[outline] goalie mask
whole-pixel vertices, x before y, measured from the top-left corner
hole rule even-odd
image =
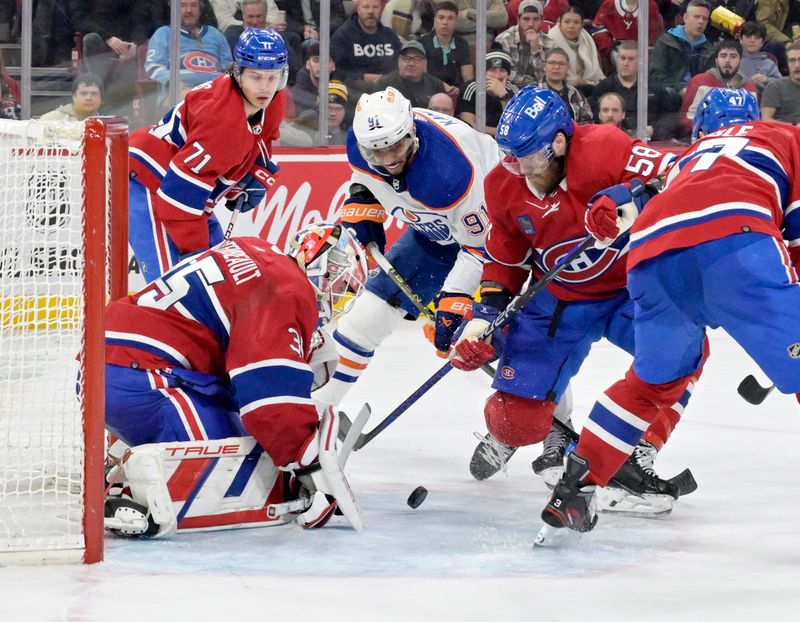
[[[296,234],[290,244],[287,254],[294,259],[307,276],[317,296],[319,315],[319,327],[347,312],[355,299],[362,291],[368,276],[366,252],[350,232],[339,224],[322,223],[311,223]]]

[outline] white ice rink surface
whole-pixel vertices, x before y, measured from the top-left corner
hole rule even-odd
[[[485,431],[481,410],[490,382],[481,372],[452,372],[368,446],[351,457],[347,473],[365,514],[367,530],[355,534],[338,516],[326,529],[304,532],[294,525],[261,529],[181,535],[165,541],[129,541],[107,538],[105,563],[89,566],[0,569],[0,622],[76,622],[366,620],[371,622],[428,620],[489,621],[627,620],[742,621],[800,620],[800,491],[798,487],[800,408],[794,398],[774,393],[759,407],[748,405],[735,393],[739,380],[758,369],[724,333],[712,333],[712,356],[685,417],[656,463],[664,478],[691,466],[700,489],[677,503],[672,515],[663,521],[602,516],[595,530],[565,548],[530,550],[547,496],[545,487],[529,466],[540,446],[522,449],[511,459],[508,472],[483,483],[472,480],[467,465],[475,445],[472,430]],[[374,407],[368,430],[441,366],[417,325],[409,323],[388,340],[343,406],[353,417],[364,400]],[[597,395],[627,368],[630,358],[607,343],[597,345],[574,384],[575,424],[580,427]],[[408,494],[419,484],[430,490],[426,502],[416,511],[405,505]]]

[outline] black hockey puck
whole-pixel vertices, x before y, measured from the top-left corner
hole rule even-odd
[[[407,499],[407,503],[411,508],[415,509],[419,507],[425,500],[428,493],[427,489],[422,486],[418,486],[418,487],[414,489]]]

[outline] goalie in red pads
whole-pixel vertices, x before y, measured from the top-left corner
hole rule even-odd
[[[339,465],[333,445],[338,429],[337,415],[329,408],[320,419],[310,397],[315,375],[324,380],[336,358],[317,326],[331,319],[337,308],[342,314],[362,289],[368,273],[364,251],[345,228],[324,224],[310,226],[298,233],[287,256],[258,238],[232,238],[179,264],[137,294],[108,304],[106,335],[106,420],[108,430],[133,448],[123,465],[133,499],[109,499],[106,506],[107,526],[125,535],[163,535],[180,528],[209,528],[275,522],[290,510],[304,527],[322,526],[338,506],[356,528],[362,527],[359,512]]]

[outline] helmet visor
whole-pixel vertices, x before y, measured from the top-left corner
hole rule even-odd
[[[551,146],[547,146],[527,156],[516,157],[509,154],[502,161],[505,168],[517,176],[529,176],[538,174],[545,170],[553,160],[554,155]]]
[[[383,167],[387,167],[400,162],[404,164],[407,160],[413,146],[414,140],[409,134],[395,143],[386,147],[373,149],[364,146],[360,143],[358,144],[360,152],[368,163],[373,166]]]

